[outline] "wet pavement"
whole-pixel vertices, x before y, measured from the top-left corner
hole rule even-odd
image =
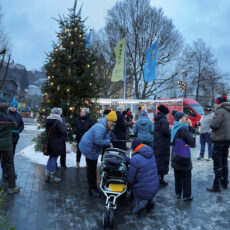
[[[102,221],[102,217],[105,200],[104,198],[93,198],[88,195],[87,188],[86,172],[85,168],[78,169],[72,168],[58,170],[57,174],[62,178],[62,182],[57,184],[44,182],[44,170],[45,166],[33,163],[22,155],[16,155],[15,161],[18,178],[17,183],[21,188],[21,192],[17,194],[11,195],[6,194],[4,204],[4,211],[10,216],[12,225],[16,226],[16,230],[60,230],[93,229],[91,230],[103,229]],[[213,178],[212,162],[196,160],[197,155],[193,154],[192,188],[194,199],[191,203],[180,200],[175,200],[173,171],[170,167],[170,171],[166,178],[169,183],[167,187],[159,190],[155,200],[156,204],[153,210],[149,212],[145,211],[139,216],[134,216],[131,211],[134,203],[128,199],[124,200],[120,200],[117,211],[115,213],[115,225],[114,229],[125,230],[129,229],[144,230],[152,229],[163,230],[171,229],[180,230],[196,229],[213,230],[230,229],[230,190],[223,191],[219,194],[213,194],[206,192],[206,188],[211,186]],[[23,133],[17,148],[18,152],[27,145],[30,144],[34,134]],[[196,147],[195,153],[199,152],[199,146]]]

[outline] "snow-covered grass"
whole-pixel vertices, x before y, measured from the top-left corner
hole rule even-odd
[[[16,154],[19,154],[31,160],[32,162],[45,165],[47,164],[48,156],[44,156],[42,152],[36,152],[34,149],[34,144],[30,145],[25,148],[18,153]],[[66,163],[67,167],[76,167],[76,153],[71,150],[72,148],[71,144],[67,143],[66,149],[67,149]],[[80,165],[82,167],[86,167],[86,161],[84,156],[83,154],[81,158]],[[100,157],[98,161],[99,163],[100,161]]]

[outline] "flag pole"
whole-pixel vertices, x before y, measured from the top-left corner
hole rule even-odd
[[[125,47],[124,62],[124,84],[123,95],[123,99],[126,99],[126,35],[125,37]]]

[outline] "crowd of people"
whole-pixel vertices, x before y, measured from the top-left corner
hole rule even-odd
[[[88,191],[90,195],[97,197],[101,196],[97,184],[97,166],[99,155],[107,148],[112,146],[124,150],[128,150],[126,143],[128,139],[128,131],[131,127],[134,131],[135,137],[131,145],[132,155],[131,159],[127,156],[127,161],[129,168],[127,178],[131,190],[136,203],[133,213],[139,213],[144,209],[153,207],[154,203],[153,199],[157,193],[159,186],[164,187],[168,185],[164,178],[168,174],[171,155],[171,166],[174,170],[175,188],[175,196],[177,200],[183,198],[184,202],[193,200],[191,179],[192,171],[191,151],[190,148],[195,146],[194,129],[191,122],[186,114],[180,111],[172,111],[175,120],[171,130],[167,118],[169,111],[166,106],[160,105],[157,109],[157,113],[150,119],[147,112],[139,107],[133,118],[130,108],[124,111],[121,107],[117,107],[115,111],[105,110],[102,118],[95,123],[91,117],[88,108],[81,109],[79,118],[76,120],[75,129],[77,148],[76,155],[76,167],[79,168],[82,153],[86,157],[87,169]],[[228,186],[228,149],[230,141],[230,104],[225,96],[216,99],[216,107],[215,114],[209,107],[205,107],[205,112],[200,122],[200,155],[198,161],[204,158],[205,146],[206,142],[208,146],[208,160],[213,159],[215,177],[212,187],[206,190],[210,192],[221,192],[221,185],[226,190]],[[3,178],[8,179],[8,193],[20,192],[20,188],[16,184],[16,177],[14,166],[14,158],[15,150],[19,137],[19,133],[23,130],[24,126],[20,113],[17,112],[17,104],[14,100],[9,107],[5,104],[0,104],[0,153],[2,160],[2,164]],[[45,181],[50,182],[60,182],[61,179],[54,175],[57,168],[57,160],[60,155],[60,166],[66,169],[66,145],[67,129],[65,120],[62,115],[62,108],[53,108],[46,120],[47,146],[47,150],[49,155],[45,171]],[[172,146],[171,154],[170,153],[170,146]]]

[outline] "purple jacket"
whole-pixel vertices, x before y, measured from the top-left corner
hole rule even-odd
[[[195,139],[194,139],[192,134],[189,130],[189,127],[179,123],[180,122],[175,122],[172,131],[173,135],[173,143],[172,141],[173,146],[171,160],[171,165],[173,169],[184,171],[188,171],[192,169],[190,146],[195,144],[194,143]]]

